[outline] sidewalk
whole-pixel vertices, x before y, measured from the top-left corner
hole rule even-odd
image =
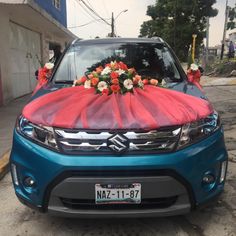
[[[232,85],[236,85],[236,77],[230,77],[224,78],[214,77],[202,76],[201,79],[201,84],[203,87],[212,86],[223,86]]]
[[[1,173],[5,172],[8,166],[9,150],[11,149],[12,141],[12,135],[16,120],[16,118],[20,113],[22,109],[29,99],[31,95],[27,95],[23,97],[15,100],[14,100],[5,106],[1,107],[0,108],[0,179],[1,177]]]

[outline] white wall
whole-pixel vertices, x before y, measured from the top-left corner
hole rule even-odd
[[[41,35],[41,53],[42,57],[41,59],[43,64],[49,61],[49,42],[60,43],[62,47],[62,50],[65,45],[65,42],[72,41],[71,37],[60,29],[57,26],[35,11],[29,6],[25,4],[17,5],[4,6],[0,3],[0,65],[1,69],[0,71],[1,75],[0,76],[2,84],[3,98],[4,105],[13,99],[13,87],[11,77],[12,68],[10,62],[10,22],[12,22],[38,33]]]
[[[9,65],[10,60],[9,55],[9,26],[10,28],[9,21],[9,16],[7,12],[2,9],[4,8],[0,8],[0,27],[1,31],[0,36],[0,57],[1,75],[2,85],[3,95],[3,99],[4,103],[8,102],[12,97],[12,88],[10,79],[10,66],[12,65]]]

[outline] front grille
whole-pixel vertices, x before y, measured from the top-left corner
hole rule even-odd
[[[96,152],[96,154],[109,154],[114,153],[120,154],[120,152],[112,150],[107,143],[109,139],[116,135],[120,135],[129,143],[126,149],[121,153],[132,154],[155,153],[169,152],[173,151],[179,139],[181,127],[171,127],[163,128],[158,130],[144,131],[127,131],[127,132],[120,130],[112,131],[95,131],[89,130],[85,131],[60,129],[55,129],[56,139],[57,137],[58,144],[62,151],[69,154],[92,154]],[[122,143],[123,140],[118,138],[118,142],[113,145],[118,150],[127,144]]]
[[[158,198],[142,199],[142,200],[141,204],[102,204],[104,205],[99,204],[97,205],[94,200],[80,199],[60,198],[61,201],[66,208],[78,210],[78,209],[82,210],[87,209],[94,210],[92,209],[101,210],[111,210],[140,209],[156,209],[167,208],[175,204],[178,198],[177,196],[173,196],[171,197],[162,198]]]

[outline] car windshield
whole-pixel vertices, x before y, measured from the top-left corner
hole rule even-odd
[[[87,72],[95,70],[97,67],[102,66],[113,61],[122,61],[130,68],[135,68],[138,74],[145,78],[153,78],[157,79],[161,82],[164,78],[166,82],[173,81],[181,81],[181,76],[177,68],[175,60],[166,46],[160,43],[103,43],[105,44],[76,45],[72,46],[66,53],[54,76],[54,81],[58,82],[63,81],[72,81],[81,78]]]

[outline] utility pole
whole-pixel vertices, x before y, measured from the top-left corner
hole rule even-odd
[[[206,66],[208,64],[209,52],[209,30],[210,26],[209,17],[207,17],[207,24],[206,39]]]
[[[177,11],[177,0],[175,0],[175,5],[174,20],[174,48],[176,51],[176,25]]]
[[[225,42],[226,34],[228,19],[229,13],[228,0],[226,0],[226,4],[225,17],[225,21],[223,35],[222,45],[221,52],[221,60],[223,59],[224,53]]]
[[[194,64],[195,61],[195,55],[196,41],[197,35],[195,34],[192,35],[193,40],[192,47],[192,60]]]
[[[114,15],[112,11],[111,25],[111,37],[115,37],[114,28]]]

